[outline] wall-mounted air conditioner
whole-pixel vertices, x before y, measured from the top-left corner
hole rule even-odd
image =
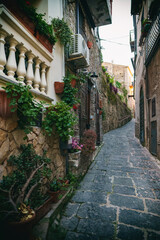
[[[81,34],[74,34],[76,35],[72,35],[71,43],[69,51],[69,56],[68,61],[74,61],[74,64],[77,69],[80,68],[88,67],[89,65],[89,50],[85,41]]]

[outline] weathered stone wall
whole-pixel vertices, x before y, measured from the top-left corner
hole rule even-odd
[[[149,130],[148,137],[148,141],[149,143],[147,147],[149,148],[151,141],[151,123],[155,121],[156,121],[157,125],[157,155],[159,159],[160,157],[160,107],[159,109],[160,103],[160,47],[153,57],[147,69],[148,81],[148,87],[149,91],[148,91],[150,102],[149,107],[148,105],[149,111],[149,117],[147,120],[150,120],[150,122],[148,121],[148,132]],[[155,116],[152,116],[152,99],[155,98],[156,104],[155,102],[156,107],[156,111]]]
[[[50,137],[44,134],[44,133],[42,129],[38,127],[33,127],[33,132],[27,135],[27,139],[25,140],[24,141],[25,134],[23,130],[18,129],[17,124],[17,118],[15,113],[12,118],[9,118],[5,120],[1,118],[0,119],[0,179],[1,181],[2,177],[7,175],[11,172],[12,168],[8,166],[7,161],[11,155],[18,155],[19,153],[20,145],[23,144],[33,144],[35,150],[38,155],[42,155],[44,150],[48,151],[47,152],[47,157],[51,159],[50,168],[52,171],[52,178],[55,176],[59,177],[60,175],[62,178],[65,174],[65,160],[63,156],[61,155],[59,145],[59,139],[57,135],[53,133],[54,134]]]
[[[131,112],[121,101],[117,95],[116,96],[116,103],[114,104],[110,103],[108,100],[107,94],[104,98],[103,96],[103,106],[104,116],[102,121],[103,123],[103,132],[105,133],[109,131],[117,128],[122,126],[127,123],[127,122],[131,120]]]

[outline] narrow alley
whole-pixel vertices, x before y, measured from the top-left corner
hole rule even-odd
[[[60,223],[62,228],[68,231],[64,240],[97,240],[120,239],[127,240],[134,239],[156,240],[160,239],[160,171],[156,161],[147,150],[140,145],[134,134],[134,120],[120,128],[109,132],[104,135],[104,144],[95,160],[90,167],[87,173],[76,192],[68,204]],[[49,231],[49,239],[55,239],[51,230]]]

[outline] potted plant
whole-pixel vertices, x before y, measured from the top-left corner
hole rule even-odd
[[[77,162],[78,160],[78,166],[79,164],[80,158],[82,147],[83,149],[83,145],[79,143],[79,140],[75,138],[72,138],[72,147],[69,151],[69,158],[70,164],[72,161],[72,164],[75,160]],[[75,164],[76,166],[76,163]]]
[[[64,82],[54,82],[54,86],[56,94],[62,94],[64,90]]]
[[[46,158],[45,153],[41,156],[37,155],[34,150],[32,145],[28,144],[29,145],[21,145],[20,148],[21,153],[17,156],[13,156],[13,155],[9,158],[8,163],[13,169],[11,173],[7,176],[3,177],[3,180],[0,184],[0,220],[4,227],[11,235],[12,239],[29,239],[31,234],[31,230],[36,216],[35,210],[33,208],[34,202],[33,195],[39,191],[44,179],[49,177],[51,172],[47,164],[50,163],[50,159]],[[7,232],[3,233],[7,235]],[[6,240],[8,236],[6,236]]]
[[[71,86],[72,77],[70,75],[69,77],[65,77],[63,78],[64,84],[64,91],[62,96],[62,100],[71,107],[75,104],[77,104],[79,101],[76,96],[76,95],[78,91],[78,89],[77,88],[73,88],[72,84]]]
[[[67,105],[64,101],[60,101],[62,102],[57,102],[56,105],[50,105],[50,107],[48,107],[44,113],[45,116],[43,121],[42,126],[48,134],[50,136],[51,136],[53,129],[54,126],[57,133],[58,133],[62,141],[66,142],[69,138],[69,137],[73,135],[73,127],[76,122],[76,118],[74,114],[71,110],[71,107]]]
[[[83,146],[82,151],[82,155],[88,156],[95,151],[95,147],[97,135],[96,135],[95,131],[94,131],[90,129],[86,130],[85,131],[82,138]]]
[[[148,19],[144,19],[142,23],[142,35],[145,37],[147,34],[150,28],[152,21]]]
[[[61,182],[59,182],[55,177],[51,183],[50,181],[48,193],[51,197],[52,195],[52,200],[54,203],[58,202],[59,198],[58,200],[58,196],[60,195],[60,190],[62,186]]]
[[[94,44],[90,41],[87,41],[87,45],[89,49],[91,49],[93,45]]]
[[[68,24],[63,20],[65,19],[53,18],[52,20],[52,24],[55,34],[56,38],[59,39],[61,44],[63,45],[67,45],[69,42],[70,44],[72,33],[69,27],[68,28]]]

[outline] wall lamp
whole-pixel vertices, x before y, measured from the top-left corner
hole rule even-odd
[[[98,78],[98,74],[97,76],[96,72],[90,72],[91,75],[89,76],[92,78]]]

